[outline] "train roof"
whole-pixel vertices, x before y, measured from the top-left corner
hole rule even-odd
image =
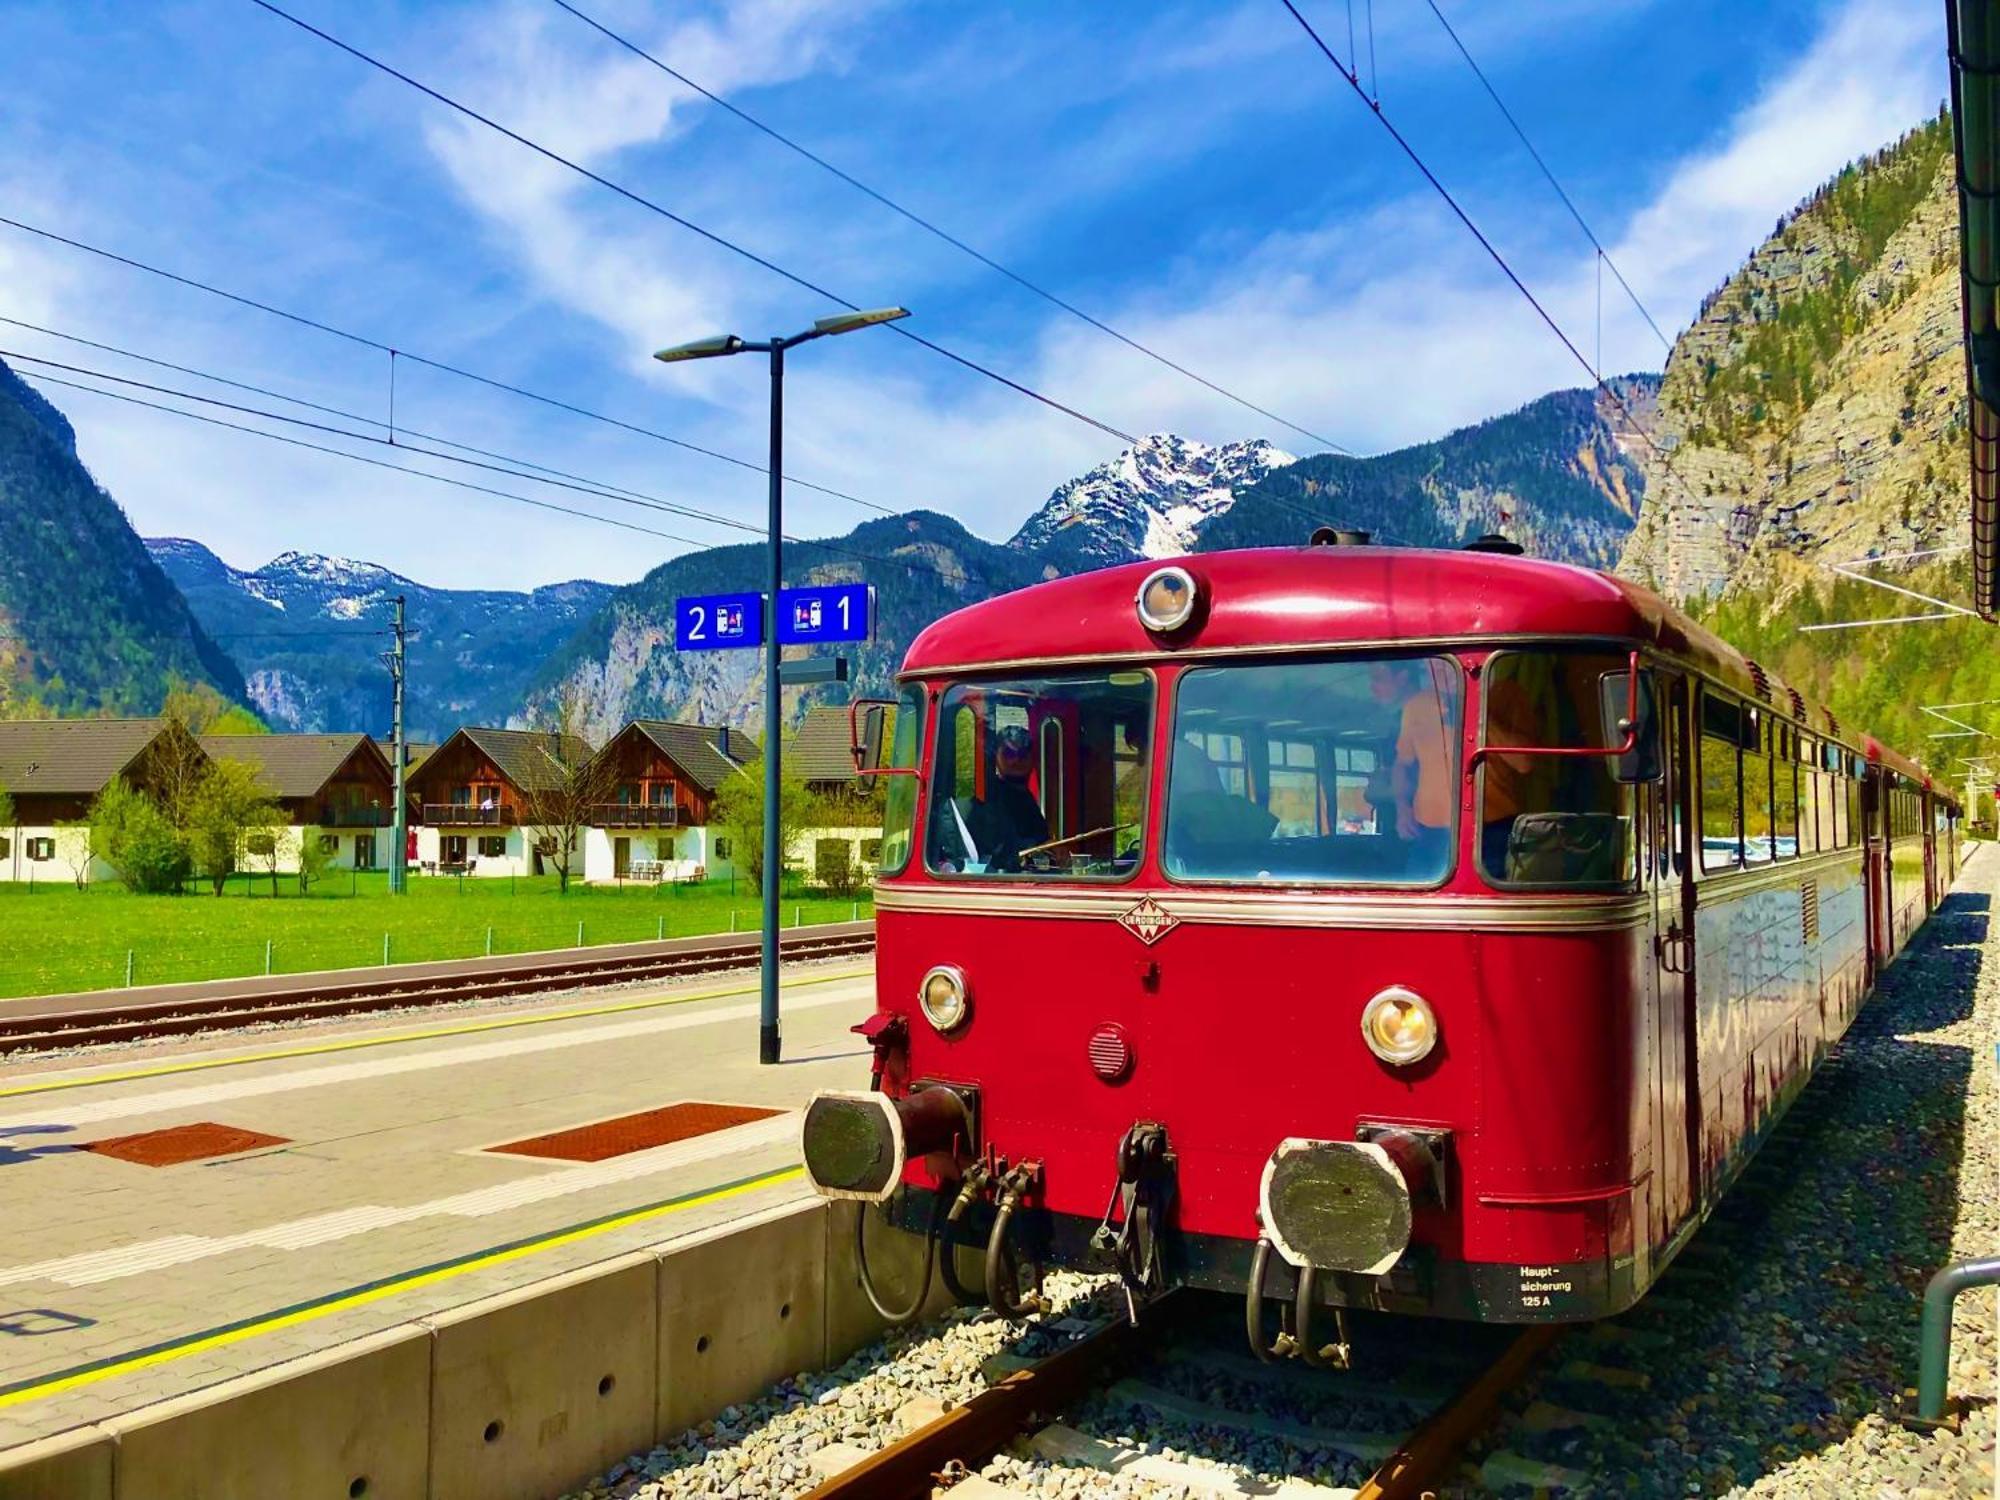
[[[1493,552],[1366,546],[1302,546],[1203,553],[1172,560],[1196,578],[1204,603],[1193,625],[1164,642],[1140,625],[1134,605],[1139,584],[1166,560],[1143,561],[1055,579],[969,606],[932,623],[913,640],[901,669],[905,676],[1116,660],[1205,657],[1318,646],[1411,645],[1566,636],[1637,642],[1680,660],[1814,730],[1859,744],[1863,737],[1646,588],[1623,578],[1578,566]],[[1867,755],[1915,779],[1927,779],[1917,763],[1868,739]]]

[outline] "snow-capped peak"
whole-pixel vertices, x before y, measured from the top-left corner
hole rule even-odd
[[[378,565],[349,559],[299,551],[286,551],[257,571],[264,574],[281,574],[338,585],[377,582],[394,576]]]
[[[1065,553],[1087,566],[1183,554],[1193,549],[1202,525],[1231,507],[1239,490],[1295,459],[1262,439],[1214,447],[1170,433],[1147,436],[1114,458],[1059,486],[1009,543],[1025,551]]]

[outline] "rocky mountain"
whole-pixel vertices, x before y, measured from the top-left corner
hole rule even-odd
[[[1649,502],[1620,562],[1621,570],[1680,600],[1750,591],[1778,604],[1796,590],[1817,562],[1920,550],[1962,530],[1967,463],[1954,169],[1948,116],[1940,115],[1868,159],[1851,165],[1779,221],[1772,235],[1710,297],[1671,351],[1660,393],[1654,450],[1642,450]]]
[[[243,699],[243,677],[194,615],[140,540],[117,503],[96,483],[79,457],[73,430],[64,415],[0,362],[0,711],[149,713],[157,710],[171,678],[210,684],[230,698]]]
[[[1053,577],[1131,560],[1176,555],[1196,550],[1203,526],[1231,508],[1238,492],[1295,459],[1261,439],[1213,447],[1170,434],[1148,436],[1117,457],[1060,486],[1007,544],[1039,558]]]
[[[951,609],[1045,578],[1143,558],[1230,547],[1302,544],[1316,525],[1356,526],[1408,545],[1455,546],[1487,530],[1504,529],[1539,555],[1608,567],[1632,527],[1644,487],[1624,412],[1589,390],[1556,392],[1509,414],[1385,456],[1356,459],[1323,455],[1295,461],[1263,441],[1211,447],[1172,435],[1156,435],[1060,487],[1004,546],[983,541],[949,518],[923,511],[867,523],[842,538],[791,547],[786,576],[794,583],[869,581],[877,590],[877,641],[852,654],[860,691],[882,693],[915,632]],[[757,652],[677,653],[672,640],[673,601],[681,594],[758,590],[763,580],[762,550],[753,544],[682,556],[625,589],[549,663],[534,687],[539,698],[566,682],[584,689],[593,727],[602,733],[638,713],[748,724],[761,703]],[[1614,386],[1631,417],[1648,420],[1658,378],[1639,374]],[[810,701],[842,697],[843,689],[790,694],[787,708],[795,719]]]
[[[1640,513],[1646,483],[1637,458],[1642,446],[1633,426],[1650,421],[1659,377],[1638,373],[1607,382],[1617,399],[1590,388],[1553,392],[1518,409],[1408,448],[1361,459],[1323,453],[1277,469],[1239,493],[1234,503],[1198,528],[1199,550],[1296,543],[1324,523],[1369,531],[1379,542],[1449,548],[1496,529],[1519,541],[1530,554],[1602,568],[1613,564]]]
[[[387,730],[391,719],[391,688],[379,655],[388,648],[394,598],[404,595],[409,633],[406,715],[412,738],[438,738],[465,723],[503,724],[519,714],[531,679],[546,661],[615,592],[610,585],[579,581],[519,592],[431,588],[371,563],[291,551],[252,571],[235,569],[195,540],[162,537],[145,544],[203,623],[223,636],[243,674],[250,700],[275,729],[306,731]]]

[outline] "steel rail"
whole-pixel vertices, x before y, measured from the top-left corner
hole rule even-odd
[[[1104,1370],[1131,1352],[1143,1331],[1117,1320],[1037,1364],[1021,1370],[811,1489],[804,1500],[930,1500],[955,1478],[974,1471],[1015,1438],[1071,1406],[1098,1383]],[[1354,1500],[1416,1500],[1446,1477],[1464,1446],[1488,1426],[1501,1399],[1522,1380],[1551,1345],[1570,1329],[1564,1324],[1526,1327],[1491,1363],[1424,1419],[1354,1494]]]
[[[545,953],[525,956],[519,964],[495,966],[489,960],[464,960],[480,967],[455,973],[426,964],[422,974],[381,976],[362,980],[280,984],[271,990],[183,996],[142,1004],[119,1001],[115,991],[106,992],[107,1003],[66,1010],[0,1017],[0,1053],[46,1050],[292,1020],[301,1020],[635,982],[752,967],[760,960],[758,940],[754,934],[727,944],[707,942],[692,950],[583,956]],[[781,952],[784,958],[810,959],[872,952],[873,934],[848,932],[787,937]]]

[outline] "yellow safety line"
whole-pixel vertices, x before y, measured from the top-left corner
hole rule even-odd
[[[804,1168],[795,1166],[668,1204],[657,1205],[529,1243],[487,1253],[467,1261],[380,1284],[318,1304],[243,1325],[167,1349],[158,1350],[0,1394],[0,1408],[50,1396],[243,1341],[256,1336],[308,1323],[329,1315],[551,1249],[583,1241],[627,1225],[724,1200],[801,1176]]]
[[[730,988],[440,1027],[215,1058],[202,1058],[138,1069],[0,1088],[0,1099],[207,1070],[259,1062],[328,1054],[394,1044],[509,1029],[516,1027],[603,1016],[755,993],[757,986],[747,985]],[[866,968],[786,981],[788,989],[852,980],[871,972]]]

